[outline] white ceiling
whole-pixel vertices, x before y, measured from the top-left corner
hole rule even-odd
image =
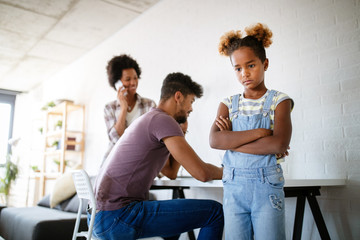
[[[17,91],[28,91],[37,86],[44,80],[67,66],[119,30],[146,10],[158,2],[160,0],[0,0],[0,89],[5,89]]]

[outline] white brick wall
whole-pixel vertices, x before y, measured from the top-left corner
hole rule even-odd
[[[69,93],[64,92],[62,97],[81,101],[87,104],[87,114],[92,117],[87,122],[88,135],[86,149],[87,168],[91,172],[96,172],[102,155],[106,148],[106,139],[104,126],[99,126],[102,122],[102,108],[105,103],[115,97],[107,85],[104,69],[107,60],[115,54],[126,52],[134,56],[139,62],[143,70],[143,75],[139,85],[140,94],[158,100],[162,80],[167,73],[175,71],[182,71],[190,75],[205,87],[205,96],[196,102],[189,121],[188,141],[205,161],[219,164],[219,154],[208,146],[208,135],[219,101],[224,97],[242,90],[234,75],[227,59],[218,55],[217,48],[219,37],[225,32],[232,29],[242,29],[252,23],[264,21],[274,32],[274,42],[267,52],[270,62],[265,81],[268,87],[280,90],[290,95],[295,100],[295,107],[292,114],[293,130],[290,154],[283,166],[287,178],[345,178],[348,186],[335,188],[323,188],[319,202],[332,239],[360,239],[359,221],[360,217],[360,113],[360,0],[315,0],[289,1],[283,0],[267,1],[255,0],[251,1],[229,0],[224,1],[210,0],[166,0],[158,4],[95,49],[89,54],[49,81],[44,86],[44,99],[50,99],[58,82],[70,85],[76,80],[79,86],[93,84],[93,92],[84,93],[80,90]],[[320,239],[309,209],[307,208],[304,225],[303,239]],[[295,203],[294,199],[287,199],[287,234],[290,239],[292,231]],[[81,69],[92,69],[87,73]]]

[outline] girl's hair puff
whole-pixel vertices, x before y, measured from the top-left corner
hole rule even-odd
[[[220,38],[220,42],[218,48],[219,53],[222,55],[226,56],[230,56],[233,51],[237,49],[237,44],[241,39],[242,35],[240,30],[236,31],[233,30],[226,33]]]
[[[258,23],[256,24],[245,28],[245,32],[247,33],[247,36],[252,36],[256,38],[259,42],[261,42],[264,48],[268,48],[272,43],[271,36],[272,38],[272,32],[267,26],[260,23]]]
[[[241,35],[240,31],[231,31],[226,33],[220,38],[219,49],[219,54],[227,56],[231,56],[233,52],[237,50],[242,47],[248,47],[252,49],[257,57],[263,62],[265,61],[266,57],[265,48],[269,47],[272,42],[271,38],[272,34],[271,30],[266,26],[260,23],[255,24],[255,25],[245,28],[245,32],[248,35],[241,39]]]

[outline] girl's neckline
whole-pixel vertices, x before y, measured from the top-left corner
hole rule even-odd
[[[241,98],[248,100],[259,100],[263,98],[267,95],[270,90],[268,88],[267,91],[259,98],[246,98],[244,95],[244,94],[245,93],[241,94]]]

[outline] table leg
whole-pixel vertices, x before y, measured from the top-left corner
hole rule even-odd
[[[298,196],[297,198],[296,209],[294,225],[293,234],[293,240],[301,240],[302,229],[304,213],[305,205],[305,196]]]
[[[318,229],[320,235],[322,240],[327,239],[325,240],[330,239],[330,235],[329,234],[324,220],[318,203],[315,196],[313,195],[308,195],[307,197],[312,213]]]

